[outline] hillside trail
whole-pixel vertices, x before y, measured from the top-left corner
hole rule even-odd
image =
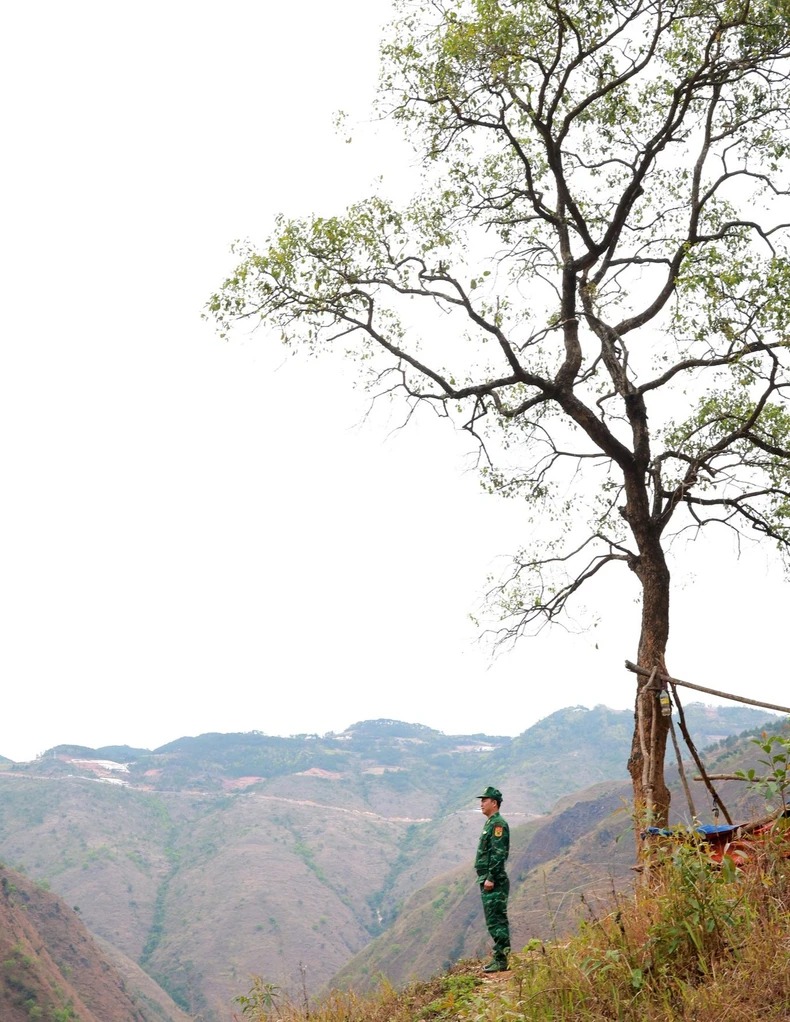
[[[484,985],[489,986],[506,986],[512,977],[511,971],[507,970],[496,973],[484,973],[481,965],[480,971]]]
[[[394,823],[423,823],[432,822],[432,818],[413,818],[401,816],[386,817],[369,810],[363,810],[321,803],[310,800],[288,798],[284,796],[278,796],[250,793],[247,797],[253,799],[286,803],[313,808],[317,808]]]
[[[369,810],[362,810],[316,802],[311,800],[295,799],[284,796],[267,795],[255,793],[242,793],[241,797],[322,809],[396,823],[422,823],[433,822],[433,817],[414,818],[402,816],[386,817]],[[199,797],[211,799],[234,796],[238,797],[239,793],[220,793],[183,790],[166,790],[158,791],[154,789],[125,783],[121,785],[116,782],[115,786],[141,793],[193,798]],[[0,771],[0,778],[18,779],[64,783],[69,781],[110,784],[106,779],[83,777],[72,775],[57,777],[40,776],[18,772]]]
[[[66,782],[71,781],[110,784],[115,787],[122,787],[128,790],[146,793],[193,798],[199,797],[206,798],[230,797],[231,794],[247,798],[321,809],[390,823],[427,823],[469,813],[479,814],[479,809],[466,809],[456,810],[438,818],[425,817],[415,818],[403,816],[384,816],[369,810],[356,809],[313,801],[251,792],[243,793],[218,793],[183,790],[158,791],[154,789],[101,778],[93,778],[70,775],[59,777],[40,776],[18,772],[0,771],[0,780],[4,777],[29,780]],[[508,816],[532,819],[539,815],[520,812],[511,812]]]
[[[479,816],[481,811],[476,808],[472,810],[467,809],[455,810],[440,817],[436,818],[425,817],[421,818],[413,818],[402,816],[386,817],[369,810],[362,810],[316,802],[309,800],[299,800],[281,796],[277,796],[254,793],[249,793],[248,798],[289,803],[344,813],[387,822],[400,823],[423,823],[436,822],[458,815],[464,815],[469,813]],[[512,817],[519,816],[531,819],[540,814],[532,814],[516,812],[508,814]]]

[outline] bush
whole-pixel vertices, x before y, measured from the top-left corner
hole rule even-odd
[[[620,897],[610,914],[600,919],[591,916],[567,945],[531,947],[516,966],[523,994],[518,1008],[526,1022],[559,1018],[570,1020],[617,1019],[624,1022],[678,1020],[709,1022],[727,1017],[740,1020],[787,1018],[790,1001],[790,979],[786,965],[786,949],[790,940],[790,874],[783,835],[757,845],[748,869],[740,870],[727,855],[721,864],[712,860],[704,844],[690,833],[685,839],[657,851],[649,875],[630,897]]]

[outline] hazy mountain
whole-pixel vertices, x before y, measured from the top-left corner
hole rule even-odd
[[[466,779],[474,788],[482,777],[507,777],[527,760],[533,768],[529,786],[534,807],[549,808],[557,792],[567,791],[566,774],[585,762],[585,750],[595,748],[592,780],[622,775],[633,729],[633,713],[598,706],[592,711],[580,706],[557,711],[516,737],[479,735],[447,735],[423,725],[384,719],[358,722],[341,733],[321,735],[270,736],[260,732],[222,734],[212,733],[178,739],[152,751],[124,746],[108,746],[95,749],[63,744],[47,751],[34,764],[13,764],[11,770],[50,776],[67,773],[95,777],[97,772],[86,760],[112,761],[129,767],[122,777],[136,787],[161,791],[219,791],[236,790],[286,777],[324,773],[347,779],[370,776],[371,772],[407,774],[396,782],[390,778],[389,787],[427,789],[449,803],[458,798],[459,786]],[[701,747],[754,726],[775,715],[747,707],[710,707],[691,702],[685,712],[694,743]],[[572,738],[573,745],[563,744],[565,764],[557,764],[557,742],[565,743]]]
[[[490,782],[505,791],[505,812],[514,827],[525,823],[525,835],[546,822],[543,814],[561,797],[591,783],[625,780],[633,717],[630,712],[576,707],[556,712],[517,738],[482,735],[448,736],[424,726],[388,720],[361,721],[340,734],[278,738],[258,733],[186,737],[150,752],[122,746],[93,749],[61,745],[30,764],[14,764],[0,769],[0,858],[47,882],[71,904],[77,904],[88,927],[159,980],[185,1011],[225,1021],[231,997],[247,988],[252,971],[291,991],[301,983],[300,961],[306,966],[309,989],[321,987],[395,919],[400,924],[404,902],[429,881],[471,860],[481,823],[476,795]],[[706,736],[763,724],[768,714],[749,709],[736,716],[698,706],[687,707],[688,722],[702,745]]]
[[[188,1018],[153,981],[131,962],[123,962],[117,952],[103,953],[75,913],[58,898],[11,869],[0,867],[0,1017],[3,1022],[28,1022],[32,1019],[74,1018],[84,1022],[189,1022]],[[118,971],[118,964],[126,967],[125,976]]]

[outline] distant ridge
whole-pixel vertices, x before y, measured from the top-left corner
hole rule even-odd
[[[391,737],[418,738],[438,737],[463,738],[490,742],[507,743],[513,740],[511,736],[493,736],[482,733],[477,733],[469,735],[448,735],[444,732],[419,723],[411,723],[389,718],[380,718],[371,720],[364,720],[351,725],[340,735],[348,735],[353,734],[362,737],[376,737],[387,738]],[[324,737],[340,736],[335,733],[330,733]]]
[[[149,755],[151,750],[131,747],[127,745],[114,745],[101,747],[97,749],[75,745],[63,744],[46,751],[43,756],[51,756],[86,757],[123,762],[134,760],[144,755]]]
[[[425,725],[417,723],[411,723],[389,718],[380,718],[360,721],[347,728],[343,734],[356,734],[371,737],[417,737],[433,735],[442,735],[443,733]]]
[[[519,735],[449,734],[426,725],[389,718],[368,719],[356,722],[340,732],[270,735],[260,729],[243,732],[207,732],[192,736],[182,736],[152,750],[126,745],[110,745],[94,748],[73,744],[61,744],[46,750],[38,759],[62,757],[100,759],[124,763],[177,753],[199,759],[207,753],[219,768],[228,754],[242,750],[271,749],[292,750],[309,748],[309,755],[315,754],[315,743],[330,743],[338,739],[354,739],[361,742],[405,738],[429,741],[448,748],[461,742],[488,744],[503,750],[496,757],[499,763],[517,760],[525,746],[535,747],[553,741],[555,729],[576,719],[585,728],[588,721],[604,721],[622,731],[622,736],[630,741],[633,719],[632,710],[616,710],[598,703],[593,709],[580,705],[562,708],[540,719]],[[733,736],[745,730],[754,730],[759,723],[782,719],[778,714],[742,706],[710,706],[701,702],[690,702],[685,707],[686,720],[693,738],[699,748],[714,744],[728,735]],[[15,763],[10,759],[0,756],[0,763]]]

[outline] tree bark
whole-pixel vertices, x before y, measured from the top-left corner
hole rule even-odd
[[[635,710],[635,727],[628,767],[632,778],[636,819],[647,819],[654,826],[666,826],[671,796],[664,779],[664,757],[671,719],[662,715],[658,698],[659,688],[655,682],[653,690],[648,690],[648,678],[640,675],[637,687]],[[658,536],[646,536],[644,542],[640,544],[640,556],[633,567],[642,585],[642,613],[638,660],[638,665],[651,672],[658,667],[658,673],[666,674],[665,654],[669,630],[670,574]],[[640,701],[645,734],[652,763],[646,765],[639,733]]]

